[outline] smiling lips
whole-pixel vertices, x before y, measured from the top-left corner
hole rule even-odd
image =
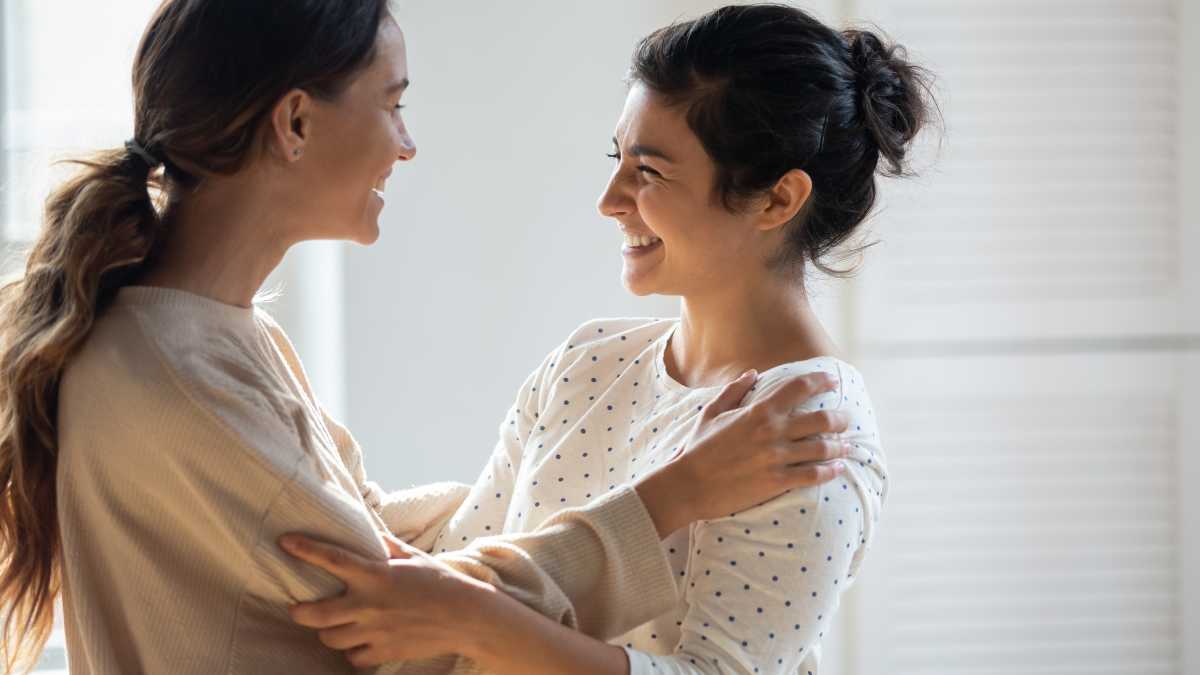
[[[390,171],[378,179],[372,190],[375,194],[381,198],[383,198],[387,178],[391,175],[391,171]]]
[[[641,235],[631,234],[627,232],[623,234],[625,245],[630,248],[640,248],[650,246],[661,242],[660,238],[650,235]]]

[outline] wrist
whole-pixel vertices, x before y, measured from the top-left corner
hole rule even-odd
[[[504,596],[494,585],[481,583],[468,590],[465,599],[466,603],[465,610],[459,616],[460,622],[455,628],[456,639],[460,640],[454,651],[480,664],[490,663],[495,657],[504,640],[502,633],[505,625]]]
[[[633,486],[656,528],[660,539],[664,539],[672,533],[691,522],[690,512],[688,508],[688,483],[682,480],[677,467],[673,461],[647,476]]]

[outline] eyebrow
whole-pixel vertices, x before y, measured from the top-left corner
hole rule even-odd
[[[655,157],[670,163],[676,163],[673,159],[663,151],[654,147],[638,143],[632,146],[628,152],[632,155],[642,157]],[[613,136],[613,143],[619,149],[619,144],[616,138]]]
[[[386,92],[389,95],[404,91],[409,87],[411,81],[407,78],[405,78],[398,82],[394,82],[387,87]]]

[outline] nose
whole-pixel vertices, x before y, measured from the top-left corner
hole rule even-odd
[[[621,173],[618,167],[613,173],[605,189],[599,198],[597,205],[598,211],[606,217],[617,218],[628,214],[632,211],[634,202],[624,188]]]
[[[398,157],[399,161],[410,161],[415,158],[417,151],[415,143],[409,135],[405,134],[401,140],[400,151]]]

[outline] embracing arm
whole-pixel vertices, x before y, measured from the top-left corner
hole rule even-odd
[[[840,497],[841,480],[827,485],[798,491],[738,516],[699,525],[694,548],[704,552],[695,558],[688,588],[689,610],[683,623],[681,640],[671,655],[660,655],[614,646],[558,625],[497,593],[480,593],[479,611],[470,631],[464,631],[464,654],[494,675],[708,675],[716,673],[792,673],[819,641],[837,609],[840,594],[847,581],[851,558],[858,549],[861,508],[856,512],[857,496]],[[835,501],[822,502],[827,495]]]
[[[392,533],[418,549],[430,551],[453,517],[479,507],[497,516],[492,537],[485,529],[472,542],[457,542],[439,557],[450,566],[494,586],[554,620],[599,636],[617,635],[671,607],[675,601],[674,580],[660,544],[659,525],[675,528],[688,520],[662,493],[670,487],[660,481],[638,489],[620,488],[579,508],[560,511],[532,533],[500,535],[525,440],[535,425],[540,398],[558,360],[569,346],[564,342],[527,378],[502,426],[493,456],[473,488],[447,482],[389,494],[367,479],[361,451],[350,432],[326,414],[324,420],[366,504],[377,512]],[[315,400],[295,350],[281,329],[275,328],[275,342],[299,381]],[[643,495],[653,500],[655,511],[651,514],[643,503]]]
[[[842,455],[841,443],[811,438],[817,434],[844,431],[844,421],[832,414],[792,415],[793,406],[828,387],[818,378],[795,379],[752,408],[733,410],[754,381],[746,376],[722,392],[705,410],[685,453],[643,479],[636,488],[622,488],[589,507],[638,518],[659,537],[693,520],[718,518],[750,508],[765,495],[780,494],[791,488],[824,484],[839,474],[828,460]],[[383,563],[360,560],[352,553],[315,541],[292,553],[346,581],[347,591],[340,596],[292,607],[292,620],[318,630],[320,639],[329,646],[346,650],[350,662],[361,667],[388,663],[387,672],[421,673],[476,672],[468,661],[452,656],[449,661],[395,663],[432,655],[474,653],[503,663],[505,658],[523,659],[519,649],[496,655],[473,650],[469,637],[488,633],[475,625],[494,627],[499,638],[488,643],[508,650],[536,633],[530,632],[504,637],[509,620],[501,611],[505,603],[518,603],[505,592],[479,600],[479,588],[495,594],[497,588],[393,539],[389,541],[393,558]],[[573,530],[555,531],[561,524],[555,518],[574,519],[579,511],[560,513],[537,532],[521,537],[544,537],[551,545],[539,548],[545,560],[554,560],[553,551],[570,565],[573,547],[552,545],[571,540]],[[564,630],[588,625],[585,618],[573,624],[569,608],[563,616],[541,611],[550,621],[513,623],[513,630],[537,631],[548,624]],[[521,557],[522,547],[505,548],[503,538],[488,538],[501,544],[484,553],[503,563],[506,555]],[[649,511],[620,509],[621,496],[649,506]],[[573,638],[561,641],[563,648],[591,645]],[[632,612],[642,612],[647,598],[634,598]],[[573,561],[587,569],[594,569],[595,559]],[[671,505],[673,496],[680,506],[659,511],[653,505]],[[479,565],[486,576],[496,565]],[[558,639],[554,630],[545,639]],[[617,526],[617,535],[629,536]],[[476,560],[464,568],[474,570]],[[800,440],[781,443],[780,438]]]
[[[480,605],[497,614],[472,629],[471,656],[489,672],[553,675],[571,673],[654,675],[697,675],[713,673],[792,673],[805,663],[832,621],[842,592],[851,584],[871,540],[882,501],[882,472],[877,464],[867,464],[877,455],[877,437],[863,412],[856,408],[850,414],[858,431],[847,434],[853,448],[849,469],[837,481],[794,489],[767,503],[732,516],[699,522],[693,531],[685,590],[688,607],[673,654],[663,655],[615,647],[582,635],[569,635],[561,628],[505,605],[503,598],[492,598]],[[807,411],[840,408],[846,392],[857,398],[855,391],[844,391],[815,398],[806,404]],[[780,383],[768,382],[758,392],[766,395]]]

